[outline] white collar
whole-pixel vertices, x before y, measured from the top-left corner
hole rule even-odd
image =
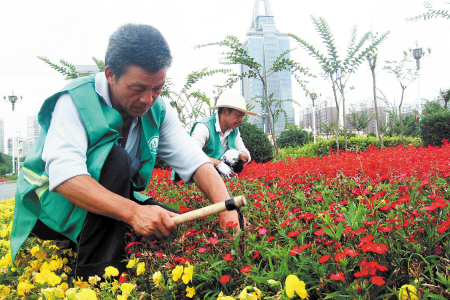
[[[106,77],[104,72],[101,72],[96,74],[95,79],[95,89],[96,93],[100,96],[109,107],[112,107],[109,90],[109,84]],[[130,128],[133,128],[137,123],[139,118],[135,117],[134,117]]]
[[[219,115],[220,114],[216,113],[216,118],[215,127],[216,131],[225,135],[227,135],[231,133],[234,129],[232,128],[228,129],[223,133],[222,133],[219,120]]]

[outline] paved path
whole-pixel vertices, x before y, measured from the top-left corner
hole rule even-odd
[[[4,183],[0,184],[0,200],[5,199],[10,199],[14,197],[16,188],[16,183],[14,182],[12,183]]]

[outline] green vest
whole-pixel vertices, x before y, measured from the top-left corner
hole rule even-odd
[[[80,114],[88,134],[87,169],[92,178],[98,181],[102,167],[113,145],[118,145],[117,141],[121,136],[123,121],[118,111],[106,105],[95,91],[95,74],[71,81],[59,92],[45,100],[38,115],[41,131],[38,141],[32,146],[27,156],[17,182],[15,201],[15,208],[11,238],[11,253],[13,261],[20,248],[31,232],[38,218],[50,228],[76,242],[84,222],[87,211],[73,204],[61,195],[49,191],[49,180],[42,157],[42,153],[47,133],[50,125],[51,115],[58,99],[62,93],[68,92],[73,100]],[[143,189],[147,186],[151,176],[156,158],[159,139],[159,129],[165,117],[165,105],[162,99],[158,98],[146,115],[141,118],[142,130],[140,148],[142,167],[133,182],[136,189]],[[142,194],[135,192],[136,199],[143,201],[148,198]]]
[[[209,131],[209,141],[202,149],[208,156],[220,160],[225,152],[220,141],[220,137],[215,128],[217,113],[214,114],[199,121],[194,124],[191,130],[191,135],[194,128],[197,123],[201,123],[206,125]],[[238,128],[234,129],[228,136],[228,149],[236,149],[235,140],[238,132]]]

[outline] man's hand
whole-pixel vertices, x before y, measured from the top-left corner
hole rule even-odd
[[[230,166],[232,167],[233,166],[238,162],[240,155],[239,151],[235,149],[230,149],[229,151],[228,149],[222,157],[221,160],[226,163]]]
[[[162,239],[169,236],[172,233],[176,231],[176,226],[171,218],[172,217],[178,214],[166,210],[156,205],[141,205],[137,204],[133,209],[133,217],[130,221],[130,225],[134,228],[135,232],[146,237],[153,238]]]
[[[233,172],[229,166],[223,162],[220,163],[220,164],[216,166],[217,169],[221,175],[226,175],[224,176],[228,179],[230,179],[233,173]]]

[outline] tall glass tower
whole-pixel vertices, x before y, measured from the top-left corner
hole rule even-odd
[[[263,70],[269,70],[278,56],[284,52],[290,49],[290,41],[287,34],[279,33],[276,29],[274,18],[268,0],[255,0],[253,15],[251,26],[247,34],[248,38],[243,47],[252,58],[257,62],[263,66]],[[291,73],[288,71],[281,71],[272,74],[266,79],[268,90],[268,95],[273,94],[273,101],[271,107],[271,112],[274,113],[279,109],[286,111],[288,123],[295,124],[293,103],[285,100],[292,99],[292,88]],[[251,100],[256,98],[259,102],[264,99],[264,90],[262,82],[259,78],[243,78],[241,84],[242,94],[247,101],[256,106],[251,110],[265,117],[267,112],[267,107],[262,107],[261,104]],[[257,116],[249,116],[250,123],[255,124],[267,133],[270,132],[268,119]],[[279,135],[284,129],[286,125],[285,116],[282,112],[274,126],[275,135]],[[248,71],[248,67],[241,65],[241,72],[244,73]],[[291,58],[288,53],[284,58]]]

